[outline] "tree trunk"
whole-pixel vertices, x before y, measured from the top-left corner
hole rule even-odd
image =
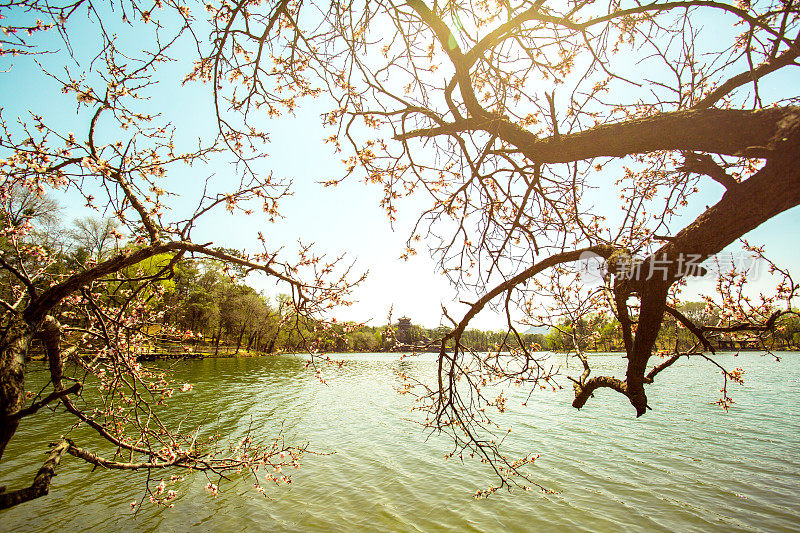
[[[628,363],[626,375],[627,393],[630,402],[636,410],[637,416],[643,415],[648,407],[646,395],[644,389],[644,380],[648,362],[657,339],[663,319],[667,294],[670,283],[657,281],[649,283],[640,291],[641,309],[632,348],[628,353]]]
[[[695,256],[703,260],[722,251],[725,247],[761,224],[788,209],[800,204],[800,136],[800,120],[795,117],[791,123],[782,126],[784,135],[769,147],[773,151],[766,163],[756,174],[727,190],[718,203],[708,209],[667,243],[645,260],[644,264],[667,260],[669,270],[662,279],[634,280],[628,289],[616,290],[616,307],[623,320],[628,320],[625,302],[632,291],[639,294],[641,305],[635,336],[631,335],[630,328],[623,329],[628,360],[624,392],[636,410],[637,416],[642,416],[648,407],[644,388],[646,367],[662,323],[669,286],[687,274],[677,270],[681,257]],[[578,401],[576,407],[583,404]]]
[[[214,356],[218,355],[219,350],[219,346],[222,329],[222,325],[221,321],[220,321],[217,332],[215,342],[215,347]]]
[[[274,353],[276,341],[278,337],[280,332],[280,328],[278,328],[275,333],[269,344],[268,348],[267,349],[267,353],[271,353],[270,354]]]
[[[242,326],[238,337],[237,342],[236,348],[234,354],[238,354],[241,346],[243,337],[246,330],[246,326]]]
[[[19,420],[13,416],[24,407],[25,400],[24,380],[26,356],[35,330],[15,313],[6,313],[6,317],[0,337],[0,460],[8,443],[18,428]]]

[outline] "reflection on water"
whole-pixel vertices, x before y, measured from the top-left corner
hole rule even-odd
[[[432,354],[402,360],[395,354],[354,354],[342,368],[326,368],[326,385],[318,382],[302,357],[209,359],[173,365],[176,380],[195,384],[192,392],[177,396],[185,409],[167,414],[176,423],[218,428],[239,435],[251,424],[267,438],[283,423],[288,443],[310,443],[311,449],[333,455],[306,456],[291,485],[270,488],[270,501],[256,493],[249,479],[223,481],[216,499],[203,490],[207,479],[200,474],[183,481],[175,510],[145,506],[134,515],[128,502],[140,499],[146,474],[93,471],[88,465],[67,456],[48,496],[0,514],[0,530],[189,530],[381,530],[424,531],[454,529],[472,531],[563,529],[582,531],[655,530],[798,530],[800,475],[800,371],[797,354],[787,354],[782,363],[745,353],[732,366],[744,366],[746,383],[732,392],[737,404],[727,415],[712,405],[720,378],[706,363],[686,361],[676,364],[650,392],[652,412],[637,420],[623,397],[603,390],[579,413],[570,407],[569,390],[541,394],[522,408],[522,391],[511,397],[504,424],[513,426],[508,451],[541,453],[532,470],[535,480],[559,493],[499,493],[488,500],[474,501],[470,494],[494,481],[484,464],[443,460],[448,441],[425,433],[409,413],[413,398],[396,395],[396,369],[421,380],[432,379],[436,367]],[[64,430],[64,417],[41,412],[20,431],[5,455],[1,478],[12,486],[26,483],[40,463],[47,443]],[[619,355],[596,358],[604,374],[623,367]],[[28,388],[45,379],[45,373],[34,373]],[[88,448],[100,443],[83,440]]]

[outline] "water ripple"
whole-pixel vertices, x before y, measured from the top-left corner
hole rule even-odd
[[[328,369],[326,386],[317,382],[301,357],[207,360],[178,364],[173,371],[178,381],[194,383],[194,392],[181,397],[190,409],[173,415],[175,420],[188,415],[185,424],[219,425],[222,430],[240,434],[251,424],[266,437],[282,422],[289,442],[309,442],[314,450],[335,454],[306,457],[291,486],[270,488],[270,501],[256,494],[249,480],[227,482],[216,499],[203,490],[206,480],[201,475],[186,480],[175,510],[146,507],[134,515],[127,502],[141,499],[143,474],[95,472],[71,457],[66,459],[49,496],[0,514],[3,531],[109,530],[396,531],[414,532],[444,530],[474,531],[523,530],[627,531],[800,531],[800,407],[800,367],[797,354],[787,354],[781,364],[754,354],[742,354],[735,363],[746,368],[746,384],[733,390],[737,403],[727,415],[711,405],[720,379],[708,366],[691,360],[675,364],[649,392],[653,411],[640,419],[633,418],[630,406],[618,395],[603,390],[579,413],[570,407],[569,389],[535,396],[524,409],[522,391],[509,391],[509,411],[502,422],[514,430],[507,442],[509,452],[542,454],[530,470],[536,481],[559,493],[499,493],[488,500],[475,501],[470,494],[494,481],[488,468],[475,461],[442,460],[449,446],[445,438],[429,436],[409,420],[411,400],[396,394],[394,370],[400,368],[420,379],[432,379],[436,364],[430,356],[401,361],[394,354],[361,354],[350,357],[342,369]],[[63,428],[64,416],[44,413],[22,428],[3,458],[3,479],[11,485],[24,484],[50,438]],[[596,357],[603,372],[619,372],[624,362],[617,356]],[[45,379],[39,372],[31,380]]]

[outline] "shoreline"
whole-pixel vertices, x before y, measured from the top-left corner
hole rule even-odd
[[[214,359],[247,358],[256,358],[289,355],[310,355],[306,351],[286,351],[269,353],[240,351],[239,353],[200,354],[196,353],[180,354],[151,354],[136,359],[143,362],[150,362],[160,360],[191,360]],[[316,354],[322,356],[326,355],[367,354],[388,354],[409,355],[414,354],[419,355],[429,353],[437,354],[439,352],[429,351],[401,351],[393,350],[391,351],[327,351]],[[625,354],[624,350],[585,350],[586,354],[603,355]],[[718,352],[766,352],[762,349],[745,348],[747,349],[719,349]],[[800,348],[777,348],[770,351],[785,353],[800,352]],[[567,355],[575,352],[569,352],[553,350],[541,350],[540,353],[550,353],[562,355]],[[44,356],[35,356],[29,360],[43,360]],[[449,349],[447,353],[453,353]],[[505,351],[501,353],[509,353]]]

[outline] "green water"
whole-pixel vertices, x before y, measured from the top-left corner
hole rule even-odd
[[[179,363],[174,369],[176,380],[194,384],[194,391],[179,396],[191,421],[218,422],[223,430],[239,433],[252,422],[262,436],[273,436],[277,424],[283,420],[288,442],[308,442],[314,450],[336,454],[304,457],[300,469],[293,471],[293,483],[269,488],[270,501],[254,491],[252,480],[222,481],[217,498],[203,490],[208,480],[201,474],[189,478],[177,487],[182,494],[172,510],[146,504],[135,514],[128,503],[142,498],[145,474],[96,471],[73,457],[65,457],[49,496],[0,513],[1,531],[112,530],[163,531],[373,531],[504,531],[574,530],[578,531],[800,531],[800,354],[786,354],[782,362],[752,354],[722,355],[724,363],[745,368],[746,384],[732,390],[736,405],[727,415],[708,403],[717,398],[721,378],[708,363],[683,361],[664,373],[649,392],[654,410],[638,420],[622,397],[603,390],[579,412],[570,407],[570,391],[539,394],[523,408],[521,397],[511,397],[503,424],[514,426],[509,449],[541,454],[531,471],[537,482],[560,492],[556,494],[516,491],[499,493],[487,500],[472,500],[472,493],[494,481],[485,464],[442,460],[449,442],[437,436],[429,437],[413,421],[412,398],[395,393],[397,369],[424,381],[433,378],[434,357],[400,360],[396,354],[363,354],[348,356],[344,368],[326,370],[327,386],[316,381],[301,356],[245,359],[214,359]],[[63,418],[43,411],[21,428],[3,460],[0,478],[11,486],[29,483],[46,447],[63,429]],[[617,354],[596,358],[601,371],[620,373],[622,361]],[[29,389],[45,378],[41,367],[32,367]]]

